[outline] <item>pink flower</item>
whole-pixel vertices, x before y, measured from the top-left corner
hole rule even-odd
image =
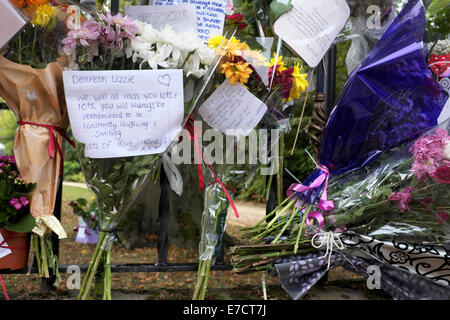
[[[17,210],[19,210],[23,207],[22,206],[18,199],[14,198],[12,199],[11,199],[9,203]]]
[[[411,200],[411,192],[413,191],[413,187],[406,187],[408,188],[404,188],[401,192],[395,193],[394,192],[389,196],[388,201],[399,201],[398,206],[400,210],[400,212],[404,212],[405,210],[410,209],[408,205]]]
[[[123,38],[135,39],[138,28],[135,23],[133,19],[123,15],[119,13],[119,14],[113,16],[108,12],[106,16],[104,14],[100,14],[100,18],[106,23],[106,27],[102,29],[102,34],[101,41],[106,47],[111,49],[115,47],[122,51],[123,45]]]
[[[101,27],[100,23],[96,22],[87,21],[82,24],[81,28],[76,29],[71,31],[66,35],[68,36],[61,41],[67,47],[72,48],[76,48],[79,44],[84,47],[88,47],[99,42]]]
[[[450,166],[450,161],[445,159],[444,150],[449,142],[450,138],[447,131],[438,127],[432,136],[426,135],[420,138],[411,146],[410,151],[414,156],[414,162],[410,172],[414,172],[419,179],[423,179],[427,177],[435,177],[437,169],[441,167]]]
[[[27,197],[21,196],[19,199],[21,203],[24,207],[28,205],[29,203],[29,199]]]

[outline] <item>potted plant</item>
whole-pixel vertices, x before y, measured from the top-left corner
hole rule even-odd
[[[25,184],[21,177],[16,164],[14,156],[0,156],[0,269],[8,269],[15,270],[24,268],[27,264],[28,248],[29,248],[28,237],[28,233],[31,232],[35,225],[35,220],[30,213],[29,199],[31,194],[36,187],[36,184]]]

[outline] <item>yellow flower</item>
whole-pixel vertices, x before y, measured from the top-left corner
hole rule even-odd
[[[216,50],[222,43],[224,39],[225,38],[221,35],[214,35],[213,37],[209,39],[208,44],[208,45],[211,49]]]
[[[269,66],[269,68],[274,66],[275,64],[277,65],[276,67],[280,72],[285,70],[288,69],[284,66],[283,57],[279,55],[275,62],[276,54],[277,53],[273,53],[273,59],[272,57]]]
[[[297,66],[294,66],[294,70],[292,75],[293,79],[293,84],[291,89],[290,92],[288,100],[289,101],[293,99],[299,99],[300,97],[300,93],[305,91],[307,86],[308,88],[310,83],[306,80],[307,74],[302,74],[299,65],[295,65]]]
[[[260,66],[266,66],[266,68],[269,64],[264,56],[265,55],[262,55],[260,50],[250,50],[245,52],[244,57],[247,61],[251,62],[252,66],[253,66],[256,68]]]
[[[47,4],[43,4],[45,5],[40,6],[35,10],[33,18],[31,19],[31,23],[34,25],[38,25],[42,27],[45,27],[49,22],[56,10],[56,8]]]
[[[235,56],[243,56],[244,52],[251,50],[247,44],[242,42],[234,37],[228,40],[229,39],[217,35],[213,37],[208,41],[208,46],[216,51],[219,55],[223,56],[226,55],[229,61],[233,61]]]
[[[223,64],[222,63],[221,68],[222,68],[221,73],[225,74],[225,78],[229,79],[230,84],[234,85],[238,82],[242,83],[243,84],[247,83],[250,76],[253,71],[250,67],[249,69],[249,63],[244,63],[242,62],[234,63],[227,62]]]
[[[229,42],[227,45],[226,52],[227,56],[229,60],[233,60],[235,56],[243,56],[244,52],[246,52],[250,50],[249,46],[245,43],[242,42],[233,37]]]

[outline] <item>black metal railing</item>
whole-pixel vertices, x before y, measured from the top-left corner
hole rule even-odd
[[[170,207],[169,206],[169,197],[170,187],[166,175],[161,169],[160,182],[159,220],[160,225],[158,233],[158,262],[145,264],[112,264],[111,267],[112,272],[180,272],[197,271],[198,264],[194,263],[167,263],[169,244],[168,234]],[[323,90],[327,97],[327,114],[333,109],[336,81],[336,49],[334,45],[329,51],[325,60],[327,65],[325,67],[323,60],[318,69],[317,80],[319,90]],[[61,179],[57,194],[54,212],[54,216],[61,220],[62,196],[63,184]],[[221,253],[212,269],[218,271],[232,270],[232,266],[228,264],[224,264],[224,250],[222,244]],[[266,211],[270,212],[275,208],[276,194],[277,190],[276,183],[272,183]],[[28,272],[37,273],[36,262],[31,268],[27,267],[23,269],[14,271],[6,270],[0,270],[0,273],[7,274],[23,274]],[[57,236],[53,234],[52,239],[53,251],[58,257],[60,244]],[[119,6],[119,0],[111,0],[111,9],[112,13],[117,13]],[[43,279],[41,287],[49,287],[54,279]],[[68,266],[63,264],[59,266],[59,271],[64,274],[67,270]],[[83,273],[87,270],[88,265],[78,265]],[[0,109],[8,109],[7,104],[1,103]],[[323,72],[326,68],[327,72]]]

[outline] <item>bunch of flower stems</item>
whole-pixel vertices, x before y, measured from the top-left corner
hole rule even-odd
[[[77,150],[80,156],[80,162],[88,185],[97,197],[100,219],[100,231],[98,241],[93,255],[79,292],[78,299],[82,300],[91,299],[91,290],[95,285],[95,293],[93,298],[111,299],[111,274],[110,261],[112,246],[117,237],[117,227],[130,208],[141,191],[150,179],[156,179],[158,165],[161,157],[157,155],[141,156],[124,158],[104,159],[92,159],[84,157],[84,144],[77,144]]]
[[[50,278],[52,275],[55,276],[55,282],[52,284],[58,289],[60,281],[60,276],[58,266],[58,259],[56,255],[54,255],[52,245],[51,238],[51,234],[45,234],[43,237],[32,233],[31,245],[38,268],[40,278]],[[32,263],[29,264],[31,267]]]
[[[204,212],[202,218],[202,227],[201,240],[199,248],[199,256],[200,254],[197,280],[193,296],[193,300],[204,300],[205,295],[209,279],[211,267],[214,261],[216,249],[221,240],[225,227],[225,221],[227,217],[229,205],[228,199],[218,183],[206,187],[205,193],[206,193]]]
[[[448,237],[448,225],[433,213],[437,209],[424,206],[420,199],[431,198],[437,200],[439,211],[450,212],[450,196],[447,185],[431,181],[420,183],[409,170],[412,162],[411,158],[400,162],[394,169],[375,172],[363,178],[357,174],[351,175],[345,179],[333,179],[328,190],[330,199],[335,200],[336,209],[328,214],[324,213],[326,231],[345,226],[345,228],[361,234],[369,234],[371,230],[378,230],[385,225],[394,225],[411,226],[407,232],[401,234],[406,238],[417,240],[428,241],[436,243]],[[272,262],[278,258],[316,250],[311,245],[311,237],[317,228],[313,226],[305,226],[306,216],[317,206],[299,202],[298,198],[293,195],[287,198],[270,213],[255,225],[244,229],[244,239],[250,244],[232,248],[232,262],[235,272],[239,273],[263,270]],[[408,210],[402,210],[397,203],[388,201],[389,196],[394,192],[399,192],[403,187],[414,186]],[[380,240],[392,240],[393,234],[383,234],[379,233]]]

